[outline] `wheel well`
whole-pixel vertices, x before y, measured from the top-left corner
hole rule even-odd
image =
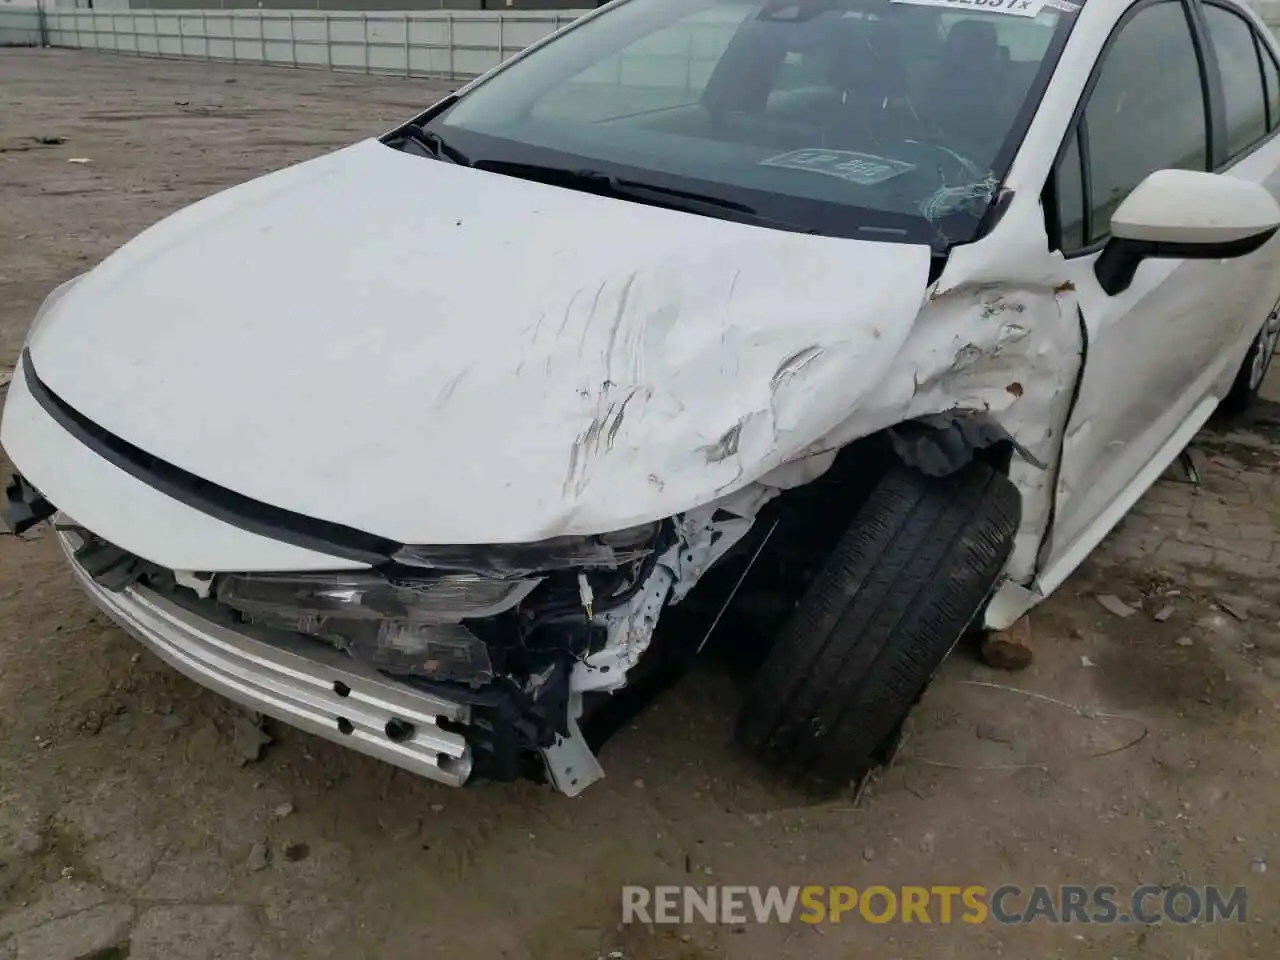
[[[923,417],[897,424],[885,430],[894,453],[902,462],[930,476],[947,476],[960,470],[975,459],[983,460],[1007,475],[1013,454],[1017,452],[1030,462],[1036,462],[1034,457],[1017,443],[1009,432],[988,414],[982,412],[957,410]]]
[[[885,471],[896,461],[888,436],[883,432],[856,441],[839,450],[830,468],[811,482],[784,492],[761,509],[749,533],[704,575],[687,599],[666,611],[658,629],[665,633],[702,637],[729,596],[733,596],[710,640],[708,650],[750,667],[764,657],[771,642]]]
[[[1000,441],[992,446],[975,450],[975,458],[987,463],[999,472],[1007,476],[1009,475],[1013,457],[1015,453],[1015,445],[1009,441]]]
[[[711,647],[734,660],[753,664],[763,657],[772,641],[884,473],[897,462],[937,475],[955,473],[976,458],[1007,475],[1019,445],[987,415],[955,413],[901,423],[841,447],[831,467],[813,482],[786,491],[762,508],[750,533],[706,573],[688,599],[665,613],[663,626],[689,636],[705,634],[728,596],[733,595],[711,639]]]

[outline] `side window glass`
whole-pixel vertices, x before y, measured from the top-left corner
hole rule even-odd
[[[1083,170],[1079,148],[1079,136],[1074,131],[1060,160],[1056,173],[1056,196],[1058,220],[1061,236],[1061,248],[1065,253],[1077,250],[1087,245],[1088,241],[1084,232],[1084,205]]]
[[[1204,9],[1209,35],[1217,56],[1225,101],[1228,150],[1228,155],[1233,158],[1246,150],[1267,134],[1267,118],[1263,76],[1260,70],[1253,28],[1240,15],[1221,7],[1206,4]]]
[[[1272,131],[1280,127],[1280,72],[1268,45],[1259,40],[1264,79],[1269,110],[1268,123],[1268,130]]]
[[[1109,235],[1111,215],[1128,194],[1150,173],[1163,168],[1207,169],[1206,111],[1201,82],[1200,65],[1184,10],[1180,2],[1169,0],[1142,9],[1123,27],[1105,56],[1096,85],[1085,108],[1091,190],[1090,244]]]

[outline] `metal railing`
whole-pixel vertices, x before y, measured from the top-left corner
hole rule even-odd
[[[116,10],[57,8],[41,10],[30,8],[0,10],[0,46],[33,45],[96,50],[140,56],[317,68],[341,71],[461,80],[478,75],[581,16],[586,10],[519,11],[515,12],[445,10],[381,12],[325,11],[313,9],[270,10],[260,9]],[[688,74],[689,84],[702,84],[719,54],[716,44],[726,39],[724,25],[709,21],[704,32],[708,46],[688,32],[689,50],[651,50],[636,59],[661,87],[668,84],[673,63]],[[1273,30],[1280,28],[1280,0],[1261,8]]]
[[[305,10],[101,10],[51,9],[44,12],[45,44],[54,47],[97,50],[137,56],[306,67],[376,74],[455,79],[477,76],[585,13],[581,10],[526,11],[522,12],[459,11],[361,12]],[[41,23],[36,9],[0,11],[0,45],[39,45]]]

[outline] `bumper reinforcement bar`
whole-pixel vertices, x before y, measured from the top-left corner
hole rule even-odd
[[[135,584],[115,593],[98,584],[74,559],[80,541],[72,530],[59,529],[56,535],[79,582],[99,608],[161,658],[189,678],[249,708],[316,735],[448,785],[461,786],[471,774],[472,759],[469,746],[460,732],[441,728],[440,719],[463,725],[471,719],[469,706],[412,690],[385,678],[337,651],[285,638],[279,643],[266,643],[220,625],[146,587]]]

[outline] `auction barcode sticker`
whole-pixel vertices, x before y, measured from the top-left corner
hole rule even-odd
[[[894,3],[972,11],[1000,13],[1026,17],[1036,17],[1045,5],[1045,0],[890,0]]]

